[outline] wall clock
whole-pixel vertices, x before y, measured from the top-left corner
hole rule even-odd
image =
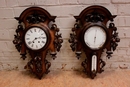
[[[94,50],[99,49],[102,47],[103,47],[103,46],[105,43],[107,39],[107,35],[106,28],[99,26],[95,25],[90,27],[89,25],[89,28],[86,28],[87,30],[83,32],[85,33],[81,34],[85,36],[83,38],[85,39],[83,40],[84,42],[89,48]]]
[[[111,56],[111,55],[118,45],[118,42],[120,42],[120,40],[118,36],[117,28],[116,28],[114,23],[113,22],[116,15],[112,15],[109,11],[109,10],[102,6],[94,5],[84,9],[80,14],[79,16],[74,16],[75,20],[76,18],[76,24],[75,22],[74,28],[72,28],[73,33],[70,34],[70,37],[69,42],[71,43],[70,47],[71,47],[73,51],[75,51],[77,58],[79,59],[82,52],[82,49],[86,55],[85,61],[83,61],[81,65],[83,66],[85,73],[93,79],[97,75],[95,74],[100,73],[104,71],[103,68],[104,67],[106,63],[101,59],[101,55],[104,50],[105,49],[106,49],[107,57],[110,58]],[[106,25],[109,23],[109,26]],[[110,20],[110,24],[109,22]]]
[[[45,45],[46,45],[49,38],[47,33],[49,33],[43,29],[39,27],[33,27],[28,29],[27,28],[27,32],[26,30],[24,37],[25,36],[24,38],[26,46],[30,49],[33,50],[39,50],[45,47]]]
[[[61,46],[62,46],[61,44],[63,41],[61,34],[57,33],[59,32],[59,29],[56,24],[54,24],[56,16],[51,16],[45,9],[38,7],[31,7],[24,10],[19,17],[15,17],[16,21],[17,19],[19,24],[17,29],[16,30],[16,35],[14,35],[14,39],[13,42],[15,45],[16,49],[20,52],[21,58],[25,59],[26,58],[26,54],[29,53],[31,57],[31,59],[27,64],[25,67],[25,68],[29,68],[40,80],[44,74],[49,72],[49,68],[51,65],[51,64],[46,58],[47,53],[51,52],[50,53],[51,56],[52,54],[52,58],[55,59],[57,54],[56,51],[60,51]]]

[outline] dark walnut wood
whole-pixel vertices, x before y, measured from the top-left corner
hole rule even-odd
[[[41,79],[43,75],[44,74],[49,72],[49,68],[51,65],[51,64],[46,58],[47,53],[50,52],[50,54],[54,60],[56,57],[56,51],[60,51],[61,46],[62,46],[61,44],[63,41],[61,34],[57,33],[59,32],[59,28],[57,28],[57,25],[53,23],[52,23],[50,28],[49,24],[50,26],[50,22],[55,22],[55,20],[56,16],[51,16],[45,9],[38,7],[31,7],[24,10],[19,17],[15,17],[19,24],[16,30],[16,35],[15,33],[13,42],[15,45],[15,46],[19,53],[20,51],[21,58],[25,60],[26,56],[27,53],[29,53],[31,57],[31,59],[27,64],[25,67],[25,68],[29,68],[34,74],[36,74],[39,79]],[[24,38],[26,31],[32,27],[39,27],[44,30],[47,35],[48,39],[46,44],[42,49],[38,50],[32,50],[27,47],[25,43]],[[30,52],[27,52],[28,50]]]
[[[111,15],[111,14],[108,9],[107,9],[104,7],[96,5],[95,5],[87,8],[82,11],[79,16],[74,16],[75,20],[76,18],[76,22],[75,24],[73,29],[72,27],[72,32],[74,32],[70,34],[70,37],[69,42],[71,43],[70,47],[71,47],[73,51],[75,51],[77,58],[79,59],[82,52],[81,53],[82,49],[85,53],[86,54],[86,58],[85,61],[82,62],[82,65],[84,69],[85,73],[93,79],[96,75],[98,73],[100,73],[104,71],[103,68],[104,67],[106,63],[101,59],[101,55],[104,50],[105,49],[106,49],[107,57],[110,58],[113,53],[114,49],[115,51],[117,46],[118,46],[118,42],[120,42],[120,40],[118,36],[117,29],[114,24],[113,22],[116,15]],[[92,49],[85,44],[84,37],[85,32],[89,27],[93,27],[91,26],[97,26],[102,27],[105,31],[107,35],[106,36],[106,41],[103,46],[99,49],[93,50],[95,49]],[[96,71],[91,71],[92,63],[92,56],[95,55],[96,55],[97,59],[97,67]],[[109,20],[110,21],[109,25],[107,28],[107,24]]]

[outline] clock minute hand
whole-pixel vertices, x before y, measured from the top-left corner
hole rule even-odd
[[[35,37],[35,38],[32,42],[34,43],[35,40],[43,38],[41,37]]]

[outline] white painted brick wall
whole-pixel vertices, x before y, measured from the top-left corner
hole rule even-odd
[[[114,53],[112,58],[107,60],[106,55],[104,51],[102,58],[106,63],[105,69],[130,69],[130,10],[129,12],[130,6],[130,0],[0,0],[0,70],[24,70],[24,67],[29,60],[29,58],[28,57],[25,61],[21,59],[19,54],[15,48],[14,44],[12,42],[15,33],[15,29],[16,29],[18,24],[14,17],[18,17],[21,13],[22,11],[31,6],[38,6],[43,8],[47,10],[52,15],[57,16],[56,21],[57,26],[60,28],[60,33],[62,33],[62,36],[64,40],[63,45],[60,52],[58,52],[56,60],[52,60],[50,55],[47,55],[47,59],[52,63],[51,70],[81,70],[83,69],[80,64],[85,58],[84,52],[80,59],[78,61],[77,59],[74,52],[73,53],[70,47],[70,43],[68,43],[69,35],[71,33],[71,29],[75,22],[75,18],[74,20],[73,16],[79,15],[80,12],[87,7],[93,5],[101,5],[107,8],[114,15],[118,15],[115,19],[115,23],[118,28],[119,36],[121,40],[117,49]]]
[[[5,0],[0,0],[0,7],[6,7],[6,3]]]
[[[130,0],[112,0],[112,3],[117,4],[129,4],[130,2]]]

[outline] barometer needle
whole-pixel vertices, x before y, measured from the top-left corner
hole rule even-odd
[[[94,40],[94,45],[96,41],[96,36],[97,30],[96,28]]]

